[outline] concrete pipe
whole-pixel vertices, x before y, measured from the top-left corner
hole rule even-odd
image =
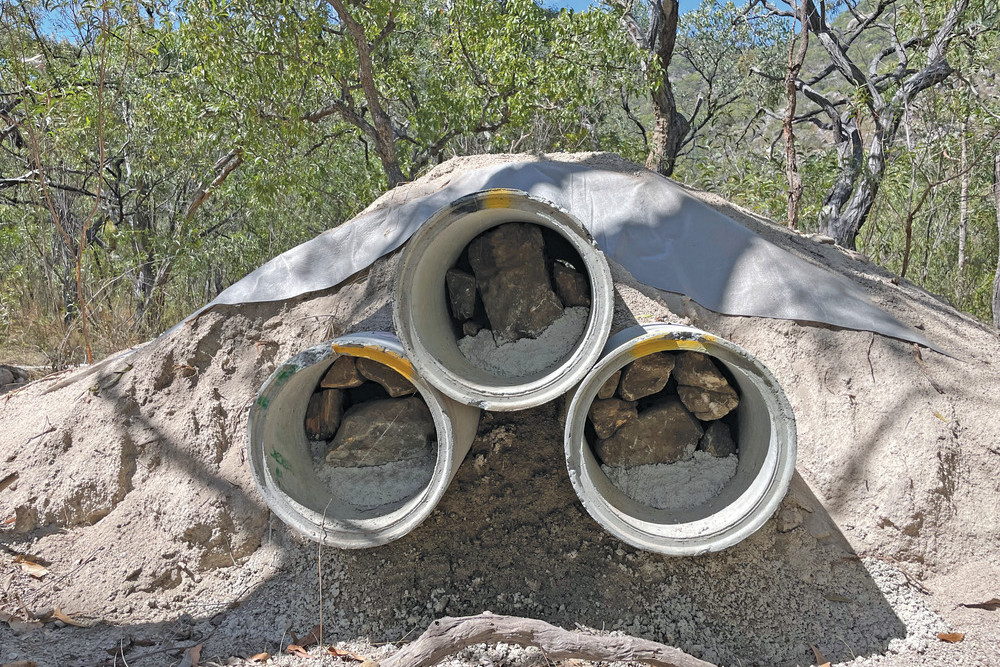
[[[794,470],[796,447],[796,426],[791,406],[771,372],[750,354],[733,343],[691,327],[665,324],[637,325],[618,333],[608,341],[601,359],[577,389],[569,407],[564,440],[567,465],[572,484],[589,514],[614,536],[640,549],[676,556],[694,555],[721,550],[737,543],[755,532],[772,516],[786,492]],[[693,351],[709,355],[736,386],[739,396],[734,422],[738,455],[734,473],[714,495],[691,506],[666,509],[651,507],[628,496],[613,483],[595,454],[596,438],[587,426],[588,414],[597,395],[614,374],[634,360],[663,351]],[[682,485],[663,492],[680,494]]]
[[[578,383],[597,360],[610,331],[613,312],[613,284],[606,258],[584,227],[567,212],[517,190],[495,189],[464,196],[431,217],[409,241],[401,256],[393,313],[397,334],[415,368],[428,382],[458,402],[498,411],[512,411],[539,405],[560,396]],[[478,363],[461,348],[471,335],[457,327],[454,301],[450,302],[446,275],[466,258],[471,263],[473,242],[498,231],[496,227],[517,227],[506,223],[528,223],[539,228],[531,232],[544,242],[522,244],[524,249],[542,254],[539,245],[558,247],[573,258],[571,262],[546,257],[550,278],[558,263],[574,270],[581,288],[588,291],[588,308],[570,308],[571,300],[561,296],[559,311],[567,316],[573,311],[575,330],[553,324],[540,334],[534,333],[513,345],[495,336],[497,326],[491,313],[491,325],[478,337],[491,336]],[[476,308],[488,309],[481,275],[466,277],[474,282]],[[504,289],[492,285],[493,292],[518,293],[525,284],[511,282]],[[535,296],[525,299],[529,310],[536,309]]]
[[[394,335],[382,333],[360,333],[344,336],[303,351],[280,366],[265,383],[249,413],[248,433],[250,470],[265,502],[278,517],[302,534],[327,545],[344,548],[365,548],[385,544],[410,532],[433,511],[469,449],[477,432],[480,410],[445,398],[415,372]],[[410,495],[373,506],[385,493],[381,479],[363,477],[375,468],[361,467],[349,469],[360,483],[336,484],[322,478],[324,461],[317,465],[304,426],[309,400],[332,365],[341,356],[365,358],[388,367],[410,381],[430,410],[436,437],[436,453],[432,472],[416,472],[423,478],[404,480]],[[414,474],[401,465],[397,476]],[[370,494],[357,492],[368,488]]]

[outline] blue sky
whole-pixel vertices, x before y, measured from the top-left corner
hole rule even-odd
[[[569,8],[578,11],[586,10],[591,4],[598,4],[593,0],[543,0],[542,4],[549,7],[560,8]],[[697,8],[700,4],[700,0],[680,0],[679,5],[680,13],[682,14]]]

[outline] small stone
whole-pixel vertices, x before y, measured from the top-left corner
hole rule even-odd
[[[326,389],[315,392],[310,398],[307,408],[304,426],[307,438],[311,440],[328,440],[334,436],[340,424],[343,411],[343,393],[337,389]]]
[[[433,418],[425,402],[417,396],[407,398],[374,400],[355,405],[348,409],[326,456],[326,463],[331,465],[357,467],[376,466],[391,462],[423,458],[431,452],[431,443],[435,434]]]
[[[397,398],[415,393],[415,387],[405,378],[397,372],[384,364],[365,358],[358,358],[356,362],[358,370],[362,376],[381,385],[392,398]]]
[[[729,385],[726,379],[716,366],[709,355],[696,352],[681,352],[675,356],[676,364],[673,370],[673,375],[679,385],[699,387],[710,390],[718,390]]]
[[[451,268],[446,273],[446,284],[453,317],[458,320],[467,320],[473,317],[475,308],[476,296],[476,277],[459,269]]]
[[[535,225],[524,223],[506,223],[491,229],[477,237],[469,244],[468,255],[491,328],[498,337],[508,341],[515,341],[525,337],[536,337],[563,313],[562,304],[552,289],[543,252],[544,241],[540,229]]]
[[[699,444],[699,449],[708,453],[713,456],[723,458],[737,453],[737,446],[732,436],[729,426],[720,421],[714,421],[709,424],[704,433]]]
[[[468,320],[463,323],[463,334],[466,336],[475,336],[482,330],[483,326],[479,323],[473,320]]]
[[[595,400],[591,405],[588,416],[594,428],[598,438],[603,439],[609,438],[620,428],[631,420],[635,420],[638,416],[635,402],[624,401],[620,399],[611,398],[604,400]]]
[[[675,365],[675,361],[672,355],[660,352],[638,358],[623,369],[619,390],[619,394],[623,399],[633,401],[661,391],[665,386]]]
[[[703,432],[702,426],[675,397],[669,397],[641,412],[636,420],[626,423],[609,438],[598,441],[594,451],[606,466],[629,466],[671,463],[692,458]]]
[[[736,392],[729,385],[718,391],[713,391],[691,386],[678,386],[678,395],[685,406],[699,419],[706,421],[718,419],[724,416],[737,407],[739,403],[739,398]]]
[[[341,356],[336,359],[322,379],[319,385],[323,388],[352,388],[360,386],[364,382],[364,378],[360,375],[357,369],[355,358],[348,356]]]
[[[802,525],[804,518],[802,512],[798,507],[788,506],[780,508],[777,517],[777,523],[776,528],[779,533],[787,533]]]
[[[565,307],[589,307],[591,303],[590,286],[587,276],[560,262],[553,262],[553,276],[556,292]]]
[[[830,245],[834,245],[836,241],[833,237],[819,233],[815,233],[810,238],[816,242],[820,244]]]
[[[597,393],[597,399],[607,399],[612,397],[618,388],[619,382],[621,375],[621,369],[612,374]]]

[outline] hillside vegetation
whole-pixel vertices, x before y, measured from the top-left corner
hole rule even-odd
[[[612,0],[583,12],[548,9],[529,0],[210,1],[202,0],[85,3],[28,0],[0,7],[0,360],[57,366],[88,360],[157,334],[272,256],[350,218],[383,192],[456,155],[496,152],[609,150],[809,233],[822,232],[987,322],[1000,319],[997,291],[1000,153],[1000,104],[997,100],[998,14],[995,1],[750,4],[707,2],[678,18],[676,3]]]

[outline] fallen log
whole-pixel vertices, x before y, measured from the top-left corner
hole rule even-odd
[[[540,620],[492,614],[488,611],[476,616],[462,617],[447,617],[435,620],[421,636],[387,659],[380,661],[380,667],[428,667],[469,646],[482,643],[505,643],[541,649],[548,660],[578,659],[594,661],[631,661],[644,663],[658,667],[716,667],[676,648],[648,640],[627,636],[590,634],[586,632],[565,630]]]

